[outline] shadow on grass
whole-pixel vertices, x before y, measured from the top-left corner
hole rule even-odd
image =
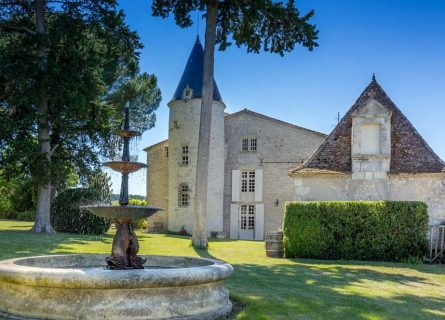
[[[290,265],[276,265],[268,267],[249,264],[240,264],[234,265],[235,273],[227,280],[226,285],[232,294],[239,298],[247,307],[244,312],[247,318],[253,319],[267,314],[274,319],[290,319],[294,318],[323,319],[445,319],[445,296],[440,285],[432,282],[428,277],[387,273],[369,269],[355,269],[345,266],[337,266],[320,268],[296,262]]]
[[[237,317],[243,319],[386,319],[445,319],[445,296],[442,285],[434,282],[428,274],[445,274],[445,269],[436,266],[410,265],[395,263],[344,261],[325,261],[305,259],[277,259],[269,266],[250,264],[233,264],[235,272],[226,281],[226,287],[230,290],[231,298],[247,306]],[[194,249],[198,255],[205,258],[218,259],[206,250]],[[419,275],[397,273],[404,268],[419,271]]]
[[[0,260],[22,256],[28,256],[54,254],[54,250],[58,250],[57,254],[66,253],[71,253],[69,246],[76,245],[87,245],[94,241],[109,244],[111,244],[114,236],[109,234],[97,235],[84,235],[64,233],[46,234],[37,234],[27,230],[0,230]]]

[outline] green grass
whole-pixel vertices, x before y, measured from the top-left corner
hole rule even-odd
[[[234,267],[236,272],[225,282],[232,299],[243,303],[247,307],[238,315],[238,319],[368,319],[445,319],[445,267],[434,265],[347,261],[325,261],[302,259],[271,259],[265,257],[264,243],[251,241],[237,241],[219,240],[211,241],[207,251],[195,251],[191,246],[190,238],[178,236],[155,235],[138,233],[142,254],[184,255],[216,258],[231,263]],[[109,253],[112,240],[112,231],[103,236],[83,236],[59,233],[54,235],[37,235],[27,231],[33,224],[26,222],[0,220],[0,259],[4,259],[21,256],[68,253]]]

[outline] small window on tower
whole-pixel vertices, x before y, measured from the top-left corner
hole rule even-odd
[[[190,192],[189,188],[187,184],[183,183],[184,184],[180,184],[178,189],[179,193],[178,198],[178,206],[183,207],[185,207],[189,205],[189,192]]]
[[[183,166],[187,166],[189,163],[189,149],[188,145],[184,145],[186,146],[182,146],[182,154],[181,163]]]
[[[169,154],[168,153],[168,147],[165,147],[164,151],[166,159],[167,157],[168,159]]]

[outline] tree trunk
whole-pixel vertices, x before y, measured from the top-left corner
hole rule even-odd
[[[55,232],[51,225],[50,220],[51,185],[49,182],[39,181],[38,184],[37,199],[36,220],[32,230],[37,233],[51,233]],[[51,160],[51,152],[49,126],[48,109],[48,99],[43,88],[40,96],[37,102],[39,118],[38,121],[38,138],[40,150],[44,155],[49,164]],[[43,40],[45,33],[45,14],[46,0],[37,0],[35,5],[36,21],[37,28],[36,33],[38,41],[37,55],[40,74],[43,75],[46,70],[46,45]]]
[[[208,181],[209,159],[212,112],[214,67],[214,56],[216,36],[216,28],[218,4],[217,0],[207,1],[206,10],[205,48],[204,51],[204,62],[203,81],[202,98],[197,158],[195,202],[194,225],[192,240],[194,248],[202,249],[207,248],[207,199]]]

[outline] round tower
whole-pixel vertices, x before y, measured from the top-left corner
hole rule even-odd
[[[197,37],[183,73],[172,100],[168,103],[169,109],[169,156],[168,160],[169,172],[168,226],[170,231],[178,231],[184,228],[187,232],[192,233],[195,202],[197,154],[199,136],[200,116],[202,97],[203,69],[204,51],[202,45]],[[207,194],[207,214],[208,232],[223,232],[223,203],[224,181],[224,111],[225,107],[215,81],[214,86],[212,109],[212,122],[210,136],[210,146]]]

